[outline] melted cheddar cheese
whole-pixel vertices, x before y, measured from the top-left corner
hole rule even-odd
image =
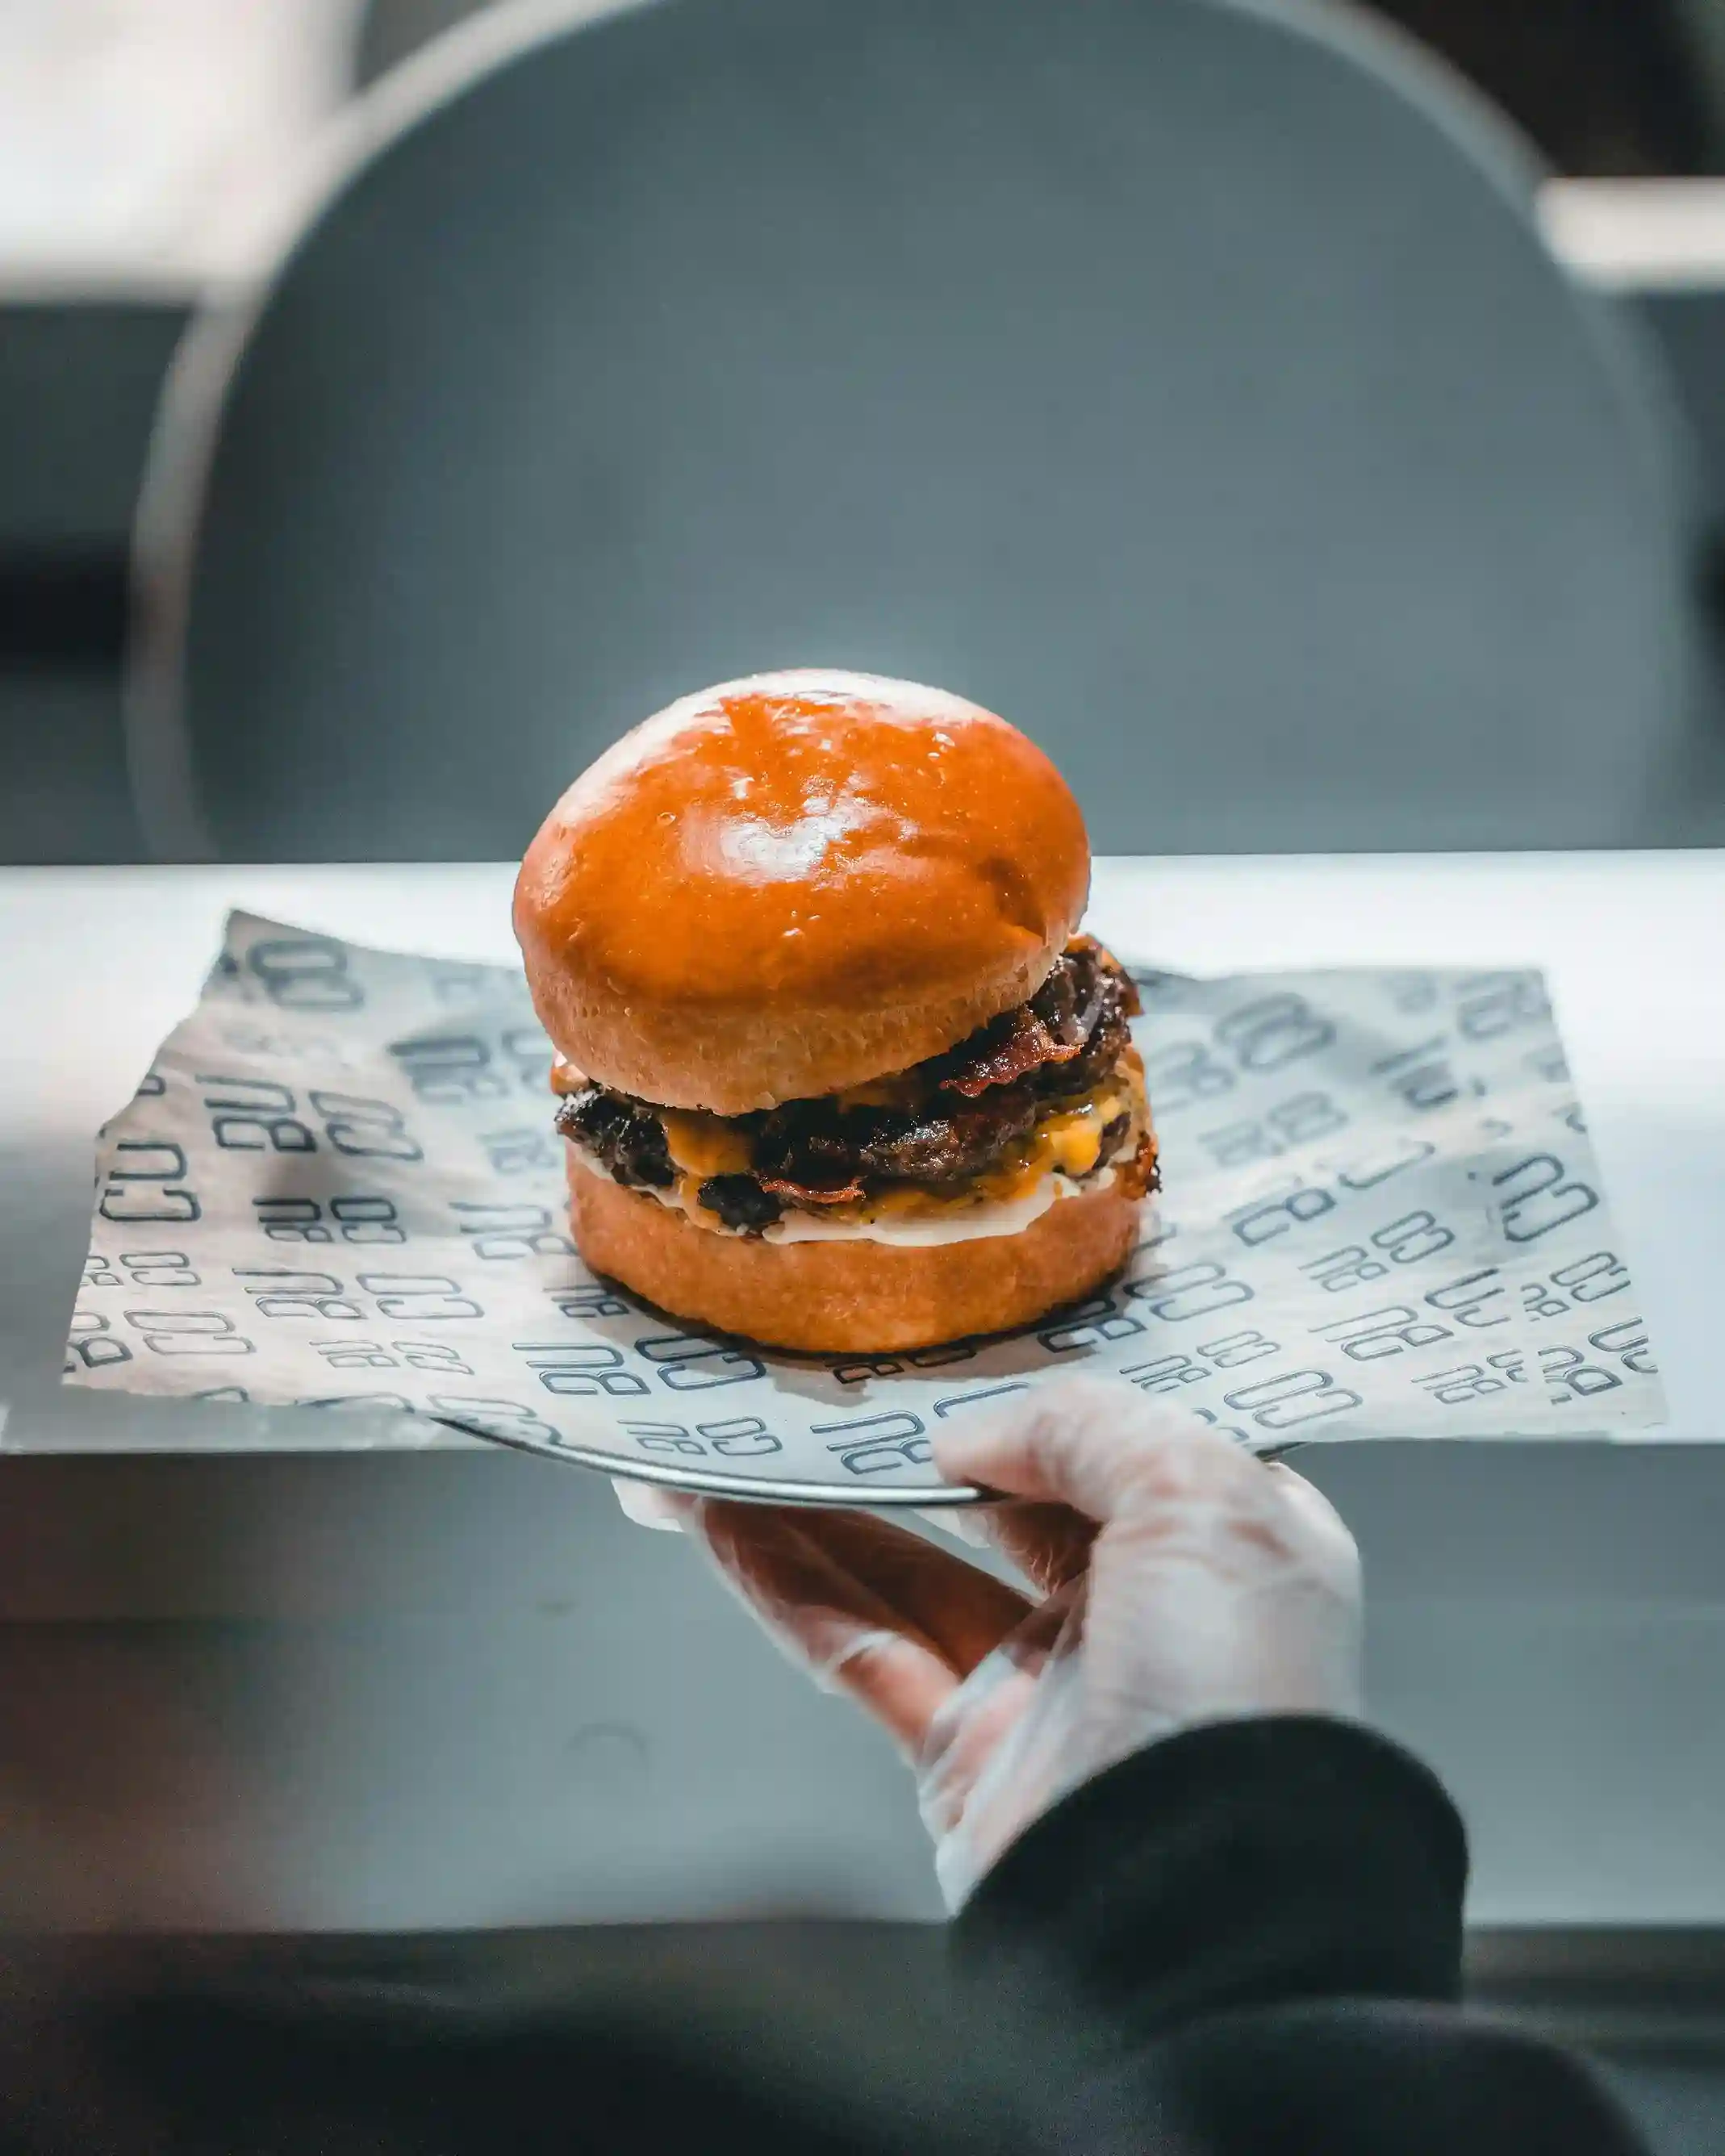
[[[1133,1114],[1135,1104],[1126,1088],[1054,1105],[1008,1158],[962,1193],[938,1193],[913,1186],[882,1190],[865,1204],[830,1208],[834,1219],[936,1217],[956,1206],[1010,1200],[1025,1194],[1046,1173],[1055,1172],[1073,1181],[1081,1180],[1096,1169],[1106,1127],[1122,1114]],[[699,1111],[660,1111],[670,1156],[692,1199],[701,1183],[713,1177],[751,1172],[751,1140],[724,1118]]]
[[[748,1173],[752,1163],[752,1146],[749,1137],[721,1116],[695,1111],[665,1110],[660,1111],[671,1159],[679,1169],[698,1182],[721,1175]]]
[[[771,1236],[818,1232],[864,1233],[872,1225],[901,1224],[930,1235],[948,1222],[954,1235],[977,1232],[961,1224],[971,1215],[980,1220],[1005,1207],[1022,1207],[1041,1191],[1045,1202],[1070,1194],[1097,1169],[1105,1130],[1123,1114],[1131,1120],[1128,1149],[1147,1125],[1140,1059],[1130,1050],[1101,1091],[1052,1102],[1029,1132],[992,1170],[957,1190],[908,1184],[880,1189],[865,1200],[826,1207],[767,1233]],[[701,1184],[713,1177],[752,1171],[752,1139],[726,1119],[705,1112],[659,1110],[677,1178],[673,1190],[648,1194],[681,1210],[698,1224],[719,1229],[720,1223],[698,1200]],[[886,1096],[898,1081],[886,1080],[838,1097],[845,1105],[889,1105]],[[561,1091],[585,1081],[561,1060],[554,1068],[553,1084]]]
[[[1072,1181],[1081,1180],[1096,1168],[1106,1127],[1123,1113],[1138,1121],[1138,1106],[1129,1090],[1112,1090],[1079,1101],[1059,1104],[1038,1122],[1019,1148],[978,1183],[978,1194],[989,1202],[1009,1202],[1026,1194],[1045,1173],[1056,1173]]]

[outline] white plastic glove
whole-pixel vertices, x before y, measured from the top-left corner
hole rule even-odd
[[[1074,1378],[934,1440],[942,1474],[1014,1497],[973,1515],[1045,1598],[1034,1602],[957,1557],[874,1516],[660,1495],[655,1507],[701,1537],[725,1576],[778,1643],[824,1683],[852,1694],[894,1734],[911,1759],[947,1906],[956,1909],[1005,1848],[1065,1793],[1143,1745],[1196,1723],[1262,1714],[1360,1712],[1360,1584],[1357,1552],[1346,1528],[1321,1494],[1284,1466],[1265,1466],[1185,1409],[1107,1380]]]

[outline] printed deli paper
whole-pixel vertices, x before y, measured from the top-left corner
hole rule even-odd
[[[1139,971],[1146,1014],[1137,1024],[1167,1181],[1126,1276],[1107,1292],[1019,1336],[906,1355],[821,1358],[778,1355],[686,1329],[587,1273],[570,1245],[546,1045],[516,970],[381,952],[238,915],[198,1009],[167,1042],[133,1101],[101,1135],[90,1255],[67,1348],[69,1380],[96,1389],[373,1413],[379,1444],[411,1439],[402,1411],[528,1449],[653,1476],[865,1502],[924,1496],[935,1486],[928,1434],[940,1421],[1081,1368],[1183,1402],[1256,1450],[1342,1437],[1609,1435],[1663,1419],[1657,1368],[1538,974],[1339,971],[1201,981]]]

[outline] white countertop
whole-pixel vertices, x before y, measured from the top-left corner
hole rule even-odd
[[[1091,923],[1132,957],[1194,973],[1353,964],[1539,965],[1547,971],[1616,1218],[1665,1373],[1675,1437],[1725,1437],[1713,1350],[1725,1266],[1725,853],[1102,860],[1096,866]],[[507,917],[512,868],[502,865],[0,870],[0,1128],[14,1198],[0,1229],[0,1394],[14,1401],[8,1445],[64,1446],[81,1419],[44,1399],[82,1246],[90,1134],[127,1096],[161,1040],[193,1004],[233,906],[382,946],[502,960],[514,955]],[[45,1296],[44,1236],[59,1270]]]
[[[271,1928],[454,1925],[702,1914],[797,1903],[879,1916],[932,1913],[934,1894],[906,1777],[860,1718],[789,1671],[672,1540],[629,1528],[598,1478],[499,1451],[331,1455],[332,1419],[296,1411],[258,1419],[247,1458],[216,1454],[211,1420],[247,1412],[59,1391],[61,1333],[86,1245],[92,1132],[127,1096],[159,1040],[193,1003],[230,905],[387,946],[506,957],[509,868],[480,866],[0,871],[0,1390],[14,1402],[0,1463],[0,1610],[10,1653],[60,1702],[25,1771],[59,1789],[76,1763],[91,1840],[74,1873],[115,1865],[135,1921],[187,1922],[164,1851],[192,1847],[177,1822],[223,1805],[222,1881],[234,1921]],[[1480,1923],[1630,1925],[1725,1922],[1725,1452],[1697,1445],[1421,1443],[1313,1447],[1301,1460],[1353,1526],[1367,1565],[1368,1701],[1374,1717],[1436,1766],[1463,1806],[1475,1854],[1471,1916]],[[1682,1437],[1725,1437],[1725,1387],[1716,1376],[1725,1248],[1725,854],[1683,855],[1135,861],[1098,865],[1094,925],[1134,957],[1193,971],[1368,963],[1544,966]],[[202,1734],[158,1791],[169,1840],[155,1832],[114,1756],[167,1726]],[[212,1755],[223,1765],[215,1797],[192,1770]]]
[[[198,171],[192,198],[179,172],[151,169],[152,198],[138,217],[136,160],[130,175],[111,163],[91,182],[89,140],[55,146],[41,162],[52,183],[21,192],[0,238],[0,303],[151,300],[193,305],[225,295],[263,270],[293,222],[305,183],[295,141],[255,131],[234,150],[246,167],[239,198],[212,218],[207,172]],[[1711,178],[1567,179],[1548,180],[1538,191],[1538,217],[1547,245],[1573,274],[1588,283],[1622,292],[1717,290],[1725,285],[1725,182]],[[74,192],[60,183],[69,173],[81,182]],[[347,0],[319,0],[339,11]],[[309,85],[314,99],[323,92],[315,78]]]

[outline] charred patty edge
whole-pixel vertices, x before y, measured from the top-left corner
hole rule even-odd
[[[906,1075],[914,1106],[865,1104],[829,1096],[724,1120],[749,1144],[748,1170],[711,1175],[698,1185],[697,1204],[726,1229],[756,1235],[793,1209],[816,1214],[908,1186],[955,1199],[999,1164],[1045,1118],[1131,1072],[1130,1019],[1140,1008],[1134,984],[1111,954],[1089,937],[1074,938],[1034,998]],[[669,1194],[681,1179],[660,1108],[590,1082],[564,1096],[556,1114],[557,1129],[624,1187]],[[1096,1161],[1076,1181],[1086,1183],[1115,1163],[1132,1133],[1133,1116],[1122,1113],[1105,1126]],[[1157,1187],[1154,1141],[1145,1132],[1127,1173],[1143,1189]]]

